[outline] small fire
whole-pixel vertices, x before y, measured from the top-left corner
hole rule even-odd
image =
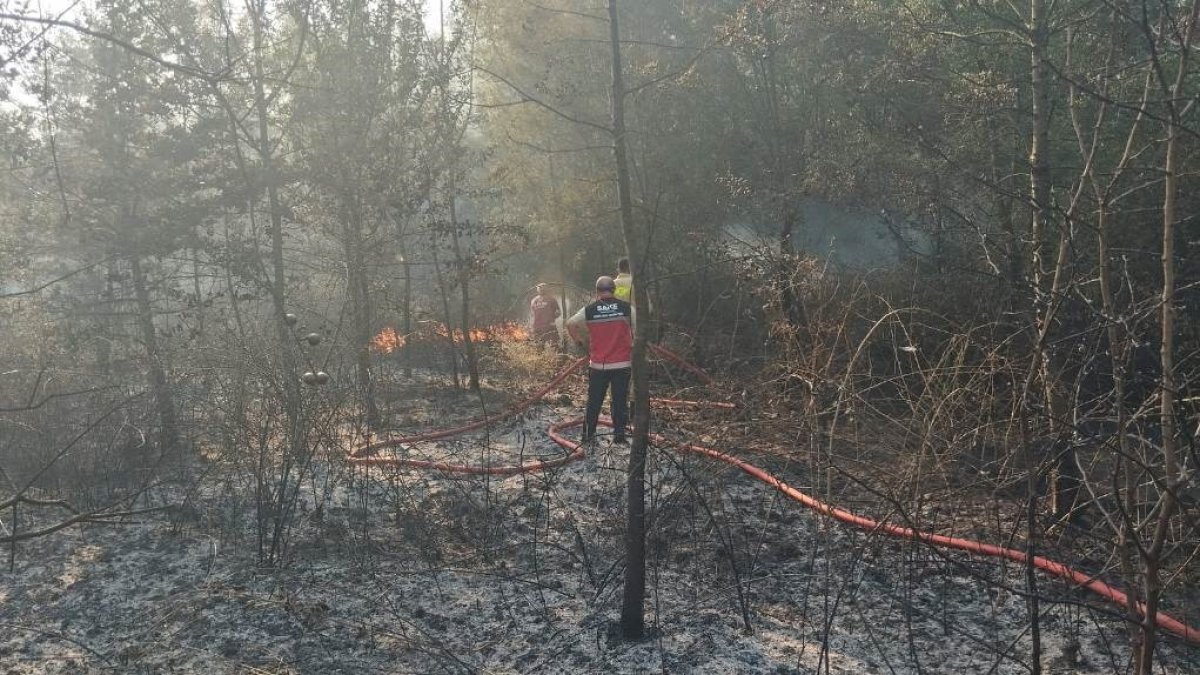
[[[487,331],[490,335],[492,340],[501,342],[508,341],[521,341],[528,340],[532,337],[529,332],[523,325],[513,322],[503,322],[488,327]]]
[[[430,328],[427,326],[404,336],[392,327],[385,328],[371,340],[372,349],[384,353],[390,353],[403,347],[411,341],[414,344],[439,339],[443,340],[452,334],[454,343],[463,344],[463,333],[458,328],[452,331],[443,324],[439,323]],[[521,341],[529,339],[529,331],[523,326],[514,322],[502,322],[488,326],[470,329],[469,334],[473,342],[488,342]]]
[[[371,346],[377,351],[384,353],[390,353],[404,346],[406,342],[405,337],[401,335],[393,328],[387,327],[374,337],[371,342]]]

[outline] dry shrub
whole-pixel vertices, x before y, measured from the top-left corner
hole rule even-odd
[[[491,366],[507,371],[521,380],[531,379],[537,381],[545,380],[549,374],[557,372],[565,363],[567,356],[560,351],[556,345],[545,345],[533,341],[517,340],[509,340],[496,343],[490,355],[494,362]]]

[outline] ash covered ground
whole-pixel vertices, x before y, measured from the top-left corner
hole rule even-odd
[[[235,475],[213,468],[183,508],[124,525],[83,525],[18,546],[0,581],[0,672],[9,673],[866,673],[1028,673],[1030,641],[1027,603],[1012,590],[1024,585],[1021,567],[879,537],[829,522],[731,468],[664,450],[654,451],[649,495],[654,518],[648,544],[648,640],[624,643],[616,630],[623,576],[624,472],[627,449],[601,442],[581,461],[543,474],[507,477],[453,476],[410,470],[348,468],[333,460],[319,462],[306,481],[282,565],[261,567],[254,505]],[[1131,658],[1127,631],[1111,608],[1043,578],[1043,592],[1065,602],[1042,604],[1042,635],[1046,673],[1126,673]],[[578,400],[556,398],[486,432],[393,451],[408,456],[501,464],[562,454],[543,432],[550,422],[579,414]],[[1161,673],[1200,673],[1200,650],[1166,639],[1160,651]],[[793,485],[807,485],[803,466],[773,462],[772,468]],[[468,416],[477,400],[441,401]],[[445,411],[425,411],[424,420],[445,419]]]

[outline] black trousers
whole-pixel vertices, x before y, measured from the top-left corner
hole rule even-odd
[[[611,386],[611,415],[614,426],[614,438],[625,438],[628,419],[628,395],[631,373],[631,368],[604,370],[589,368],[588,398],[587,398],[584,435],[589,438],[595,434],[599,416],[607,392]]]

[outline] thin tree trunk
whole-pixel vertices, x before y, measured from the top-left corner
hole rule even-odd
[[[153,308],[149,295],[144,270],[138,255],[130,255],[128,259],[131,269],[138,312],[138,320],[141,336],[147,359],[147,377],[155,402],[160,423],[160,447],[165,452],[173,452],[178,448],[179,436],[175,410],[174,393],[167,378],[161,351],[153,321]]]
[[[784,190],[784,200],[783,223],[780,235],[780,266],[778,273],[781,295],[781,306],[785,320],[794,331],[799,331],[805,323],[805,314],[803,306],[796,292],[792,266],[796,258],[793,236],[800,219],[800,212],[798,207],[791,204],[789,197]]]
[[[1031,54],[1032,128],[1030,148],[1031,191],[1034,213],[1031,235],[1033,242],[1032,262],[1035,304],[1034,317],[1036,332],[1049,336],[1057,323],[1056,313],[1069,280],[1068,260],[1071,248],[1070,231],[1065,223],[1059,223],[1056,252],[1049,288],[1044,288],[1045,269],[1043,263],[1044,239],[1053,224],[1051,168],[1049,162],[1049,103],[1050,85],[1047,58],[1050,29],[1044,0],[1031,0]],[[1068,406],[1059,386],[1058,375],[1061,370],[1053,354],[1045,350],[1046,340],[1044,336],[1035,346],[1042,397],[1049,414],[1048,425],[1053,442],[1053,453],[1048,488],[1051,510],[1059,519],[1071,514],[1078,497],[1080,484],[1069,422]]]
[[[1051,187],[1049,163],[1047,157],[1049,134],[1049,84],[1046,69],[1046,50],[1049,33],[1044,0],[1031,0],[1031,52],[1032,127],[1030,154],[1031,178],[1031,197],[1033,202],[1034,216],[1031,229],[1035,335],[1034,352],[1034,369],[1043,374],[1043,388],[1051,386],[1044,378],[1047,371],[1044,345],[1050,326],[1049,305],[1055,301],[1055,297],[1045,297],[1042,292],[1043,260],[1043,237],[1051,222]],[[1034,454],[1027,421],[1023,421],[1023,440],[1029,473],[1029,488],[1027,516],[1028,541],[1027,550],[1031,560],[1036,551],[1037,531],[1036,523],[1037,503],[1036,477],[1041,460]],[[1040,610],[1036,588],[1036,577],[1029,562],[1027,566],[1027,600],[1031,629],[1031,667],[1034,675],[1041,674]],[[1022,420],[1028,420],[1028,379],[1021,400]]]
[[[564,351],[566,346],[565,337],[566,319],[572,315],[567,302],[567,287],[566,282],[569,277],[566,265],[566,245],[564,237],[559,239],[558,246],[559,284],[559,297],[560,321],[564,330],[556,341],[556,346],[559,351]],[[559,184],[559,174],[555,171],[554,154],[546,154],[549,170],[550,186],[554,211],[558,212],[562,206]]]
[[[1191,46],[1200,7],[1200,0],[1193,0],[1186,17],[1175,78],[1168,91],[1167,104],[1169,115],[1164,164],[1164,189],[1162,215],[1162,283],[1160,303],[1161,335],[1160,358],[1160,402],[1162,481],[1152,539],[1143,552],[1143,585],[1146,597],[1142,636],[1136,657],[1138,675],[1151,675],[1153,666],[1157,627],[1155,619],[1163,592],[1161,573],[1162,556],[1170,534],[1170,525],[1178,508],[1177,489],[1182,481],[1177,440],[1175,358],[1176,271],[1175,250],[1176,227],[1178,219],[1177,202],[1181,173],[1179,158],[1185,87],[1189,73]],[[1162,72],[1156,56],[1156,67]]]
[[[455,268],[455,276],[461,294],[460,321],[463,345],[467,359],[468,383],[471,391],[479,392],[479,377],[477,351],[471,335],[470,304],[470,271],[463,257],[458,230],[456,176],[459,155],[456,137],[458,131],[449,96],[449,89],[452,81],[450,55],[447,49],[444,2],[439,1],[438,10],[440,34],[440,75],[439,82],[441,115],[438,126],[445,156],[447,210]],[[448,301],[444,301],[447,315],[446,325],[449,332],[453,334]],[[455,363],[455,380],[458,387],[457,365]]]
[[[373,336],[373,319],[370,302],[369,287],[369,278],[366,268],[362,230],[362,215],[357,204],[351,204],[345,215],[346,224],[343,232],[344,244],[347,261],[347,287],[352,313],[356,374],[357,384],[364,408],[367,429],[375,430],[380,427],[381,418],[375,398],[370,358],[370,347]]]
[[[1194,0],[1188,16],[1175,79],[1169,90],[1168,108],[1170,113],[1167,131],[1164,165],[1164,187],[1162,225],[1162,286],[1161,290],[1160,405],[1162,472],[1162,487],[1159,497],[1160,507],[1155,517],[1155,528],[1150,544],[1143,552],[1143,586],[1146,594],[1142,638],[1138,646],[1137,661],[1137,675],[1150,675],[1153,667],[1157,628],[1155,618],[1163,592],[1161,573],[1162,556],[1170,533],[1171,522],[1178,508],[1176,490],[1182,482],[1177,441],[1175,360],[1176,269],[1175,252],[1178,195],[1181,171],[1179,164],[1182,116],[1180,107],[1189,68],[1189,54],[1200,4],[1200,0]]]
[[[1110,368],[1113,380],[1112,405],[1116,414],[1116,430],[1117,452],[1114,458],[1113,481],[1124,517],[1117,516],[1108,526],[1114,530],[1116,541],[1115,552],[1123,575],[1130,580],[1135,579],[1134,550],[1133,543],[1136,533],[1131,526],[1131,516],[1134,512],[1136,485],[1129,459],[1131,450],[1127,433],[1129,414],[1125,404],[1127,377],[1126,367],[1128,341],[1119,329],[1116,319],[1118,315],[1113,290],[1109,245],[1109,215],[1106,195],[1100,199],[1097,223],[1099,277],[1102,304],[1105,316]],[[1139,620],[1135,596],[1131,593],[1127,609],[1132,623]],[[1141,637],[1134,634],[1134,644],[1140,643]]]
[[[1030,194],[1034,213],[1031,235],[1032,243],[1032,276],[1039,306],[1043,301],[1041,284],[1045,274],[1043,263],[1044,245],[1043,239],[1052,222],[1051,180],[1048,156],[1049,132],[1049,82],[1046,63],[1049,33],[1044,0],[1031,0],[1031,112],[1032,122],[1030,152],[1029,156],[1031,176]]]
[[[439,241],[436,231],[436,224],[432,224],[431,229],[431,237],[432,241],[431,250],[434,270],[443,312],[443,324],[447,333],[447,339],[454,386],[457,390],[462,387],[457,358],[457,348],[454,338],[453,317],[450,307],[449,298],[438,252]]]
[[[266,20],[264,3],[259,0],[253,3],[253,12],[254,99],[258,128],[258,152],[262,166],[270,214],[271,264],[272,271],[270,288],[282,365],[281,377],[285,412],[288,422],[287,442],[292,452],[299,452],[301,403],[294,337],[286,321],[286,271],[282,227],[282,205],[279,197],[270,130],[268,105],[264,85],[264,46],[263,25]]]
[[[1132,450],[1127,432],[1130,422],[1126,399],[1128,377],[1127,362],[1130,341],[1126,329],[1119,320],[1121,314],[1115,297],[1110,245],[1113,190],[1121,181],[1134,154],[1135,142],[1147,109],[1152,80],[1148,71],[1138,111],[1128,129],[1122,154],[1107,175],[1107,185],[1100,185],[1095,163],[1105,124],[1114,60],[1120,40],[1120,11],[1114,9],[1111,20],[1111,39],[1100,82],[1100,104],[1088,140],[1079,117],[1077,86],[1071,85],[1068,107],[1084,161],[1082,177],[1091,187],[1096,206],[1097,271],[1109,366],[1112,380],[1111,409],[1116,421],[1115,428],[1116,451],[1111,472],[1111,487],[1117,506],[1113,513],[1100,509],[1115,537],[1115,552],[1122,575],[1129,580],[1137,578],[1134,541],[1137,533],[1132,519],[1136,509],[1136,480],[1129,460]],[[1127,605],[1132,643],[1140,643],[1140,629],[1135,628],[1141,621],[1137,607],[1137,596],[1131,593]]]
[[[192,270],[193,290],[195,298],[195,314],[197,323],[196,330],[197,337],[204,334],[204,326],[205,314],[200,279],[199,246],[192,248]]]
[[[634,299],[639,315],[635,323],[632,362],[632,414],[633,432],[627,478],[626,562],[621,615],[621,628],[625,639],[638,640],[644,636],[645,552],[646,515],[645,510],[645,472],[649,439],[650,417],[647,351],[650,327],[649,305],[646,280],[640,276],[644,268],[642,242],[634,223],[624,115],[624,99],[626,94],[623,82],[617,0],[608,0],[612,69],[611,113],[614,161],[617,178],[619,208],[623,237],[632,275],[643,280],[633,286]]]
[[[459,234],[456,207],[456,184],[452,165],[448,180],[448,211],[450,219],[451,239],[461,296],[461,328],[463,336],[463,344],[467,358],[468,380],[471,391],[478,392],[480,388],[477,352],[471,333],[470,277],[471,271],[468,261],[463,258]]]
[[[1081,486],[1068,402],[1061,391],[1058,380],[1061,369],[1053,355],[1044,351],[1041,361],[1043,392],[1051,416],[1050,423],[1055,450],[1049,486],[1050,509],[1057,520],[1069,519],[1075,511]],[[1069,235],[1069,228],[1063,223],[1059,228],[1058,251],[1050,294],[1052,307],[1060,306],[1057,299],[1065,292],[1068,256],[1072,246]],[[1046,321],[1054,321],[1053,311],[1047,311]]]
[[[229,218],[228,213],[223,213],[224,226],[224,233],[226,254],[223,268],[227,293],[234,318],[238,330],[237,334],[239,338],[245,338],[246,332],[233,278],[233,264],[232,246],[229,229]]]
[[[102,373],[107,376],[112,376],[112,347],[115,340],[114,331],[114,322],[106,316],[102,316],[97,320],[101,328],[100,332],[101,338],[97,344],[97,357],[98,365]],[[119,278],[119,270],[116,257],[108,261],[105,267],[105,274],[104,289],[102,293],[102,299],[105,305],[111,307],[116,295],[114,285],[115,281]]]
[[[269,111],[265,89],[264,50],[265,1],[255,0],[251,3],[254,70],[253,82],[254,102],[258,128],[258,151],[267,193],[270,221],[271,261],[270,290],[279,345],[280,368],[279,373],[283,400],[285,448],[278,467],[278,478],[274,491],[267,485],[269,468],[272,464],[265,444],[260,449],[260,464],[257,478],[265,487],[258,505],[259,529],[259,561],[273,566],[282,554],[283,505],[293,466],[306,454],[307,446],[304,431],[303,409],[298,368],[299,358],[295,337],[286,320],[287,308],[286,290],[287,286],[283,238],[283,208],[278,189],[278,177],[274,163],[274,149],[270,134]],[[267,524],[272,524],[269,546],[263,547]]]
[[[401,260],[404,282],[404,289],[402,305],[403,324],[402,322],[404,373],[405,377],[412,378],[412,355],[411,346],[412,324],[412,268],[407,247],[407,242],[403,226],[398,226],[398,244]]]

